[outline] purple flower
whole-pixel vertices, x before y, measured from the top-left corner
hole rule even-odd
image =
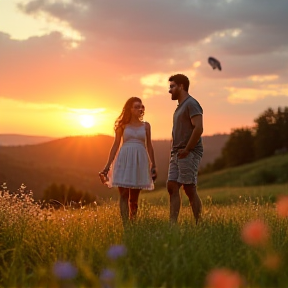
[[[60,279],[72,279],[76,277],[77,273],[78,272],[76,267],[74,267],[71,263],[67,262],[61,262],[59,261],[55,263],[53,267],[53,271],[54,275]]]
[[[100,279],[105,282],[114,280],[115,276],[115,272],[112,270],[108,269],[104,269],[104,271],[103,269],[100,275]]]
[[[111,246],[107,252],[107,255],[110,259],[115,260],[118,258],[126,255],[127,251],[126,247],[123,245],[114,245],[112,246]]]

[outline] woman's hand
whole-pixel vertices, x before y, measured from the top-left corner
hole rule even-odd
[[[155,182],[155,181],[157,178],[157,172],[156,167],[152,167],[151,170],[151,174],[153,182]]]
[[[110,169],[110,165],[106,165],[104,169],[103,169],[101,173],[105,174],[106,175],[107,175]]]
[[[106,165],[106,167],[100,172],[99,173],[99,177],[102,183],[103,184],[107,185],[108,181],[109,181],[108,174],[110,168],[108,168],[110,167]]]

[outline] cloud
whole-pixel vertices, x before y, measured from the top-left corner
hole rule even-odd
[[[261,74],[261,76],[257,75],[253,75],[249,77],[249,81],[250,80],[254,82],[261,82],[272,81],[277,79],[280,77],[277,75],[266,75],[262,76]]]
[[[273,97],[286,96],[288,101],[288,85],[266,85],[261,87],[263,88],[261,89],[242,88],[228,87],[224,88],[229,91],[228,101],[231,103],[235,104],[245,102],[256,102],[257,100],[269,97]]]
[[[20,41],[14,39],[8,34],[0,33],[0,88],[0,97],[39,103],[51,103],[72,107],[110,107],[116,111],[128,97],[136,95],[144,96],[148,103],[157,102],[155,106],[161,109],[163,100],[168,96],[168,76],[177,73],[185,73],[190,77],[192,94],[199,98],[207,111],[212,112],[209,107],[212,99],[219,112],[228,112],[232,105],[253,105],[259,103],[267,103],[288,95],[285,82],[288,76],[287,66],[288,58],[287,18],[288,0],[243,0],[182,0],[125,0],[121,1],[103,0],[76,0],[72,1],[30,0],[17,6],[26,15],[59,24],[59,29],[54,32]],[[223,68],[221,72],[212,70],[207,61],[208,56],[213,56],[220,60]]]
[[[169,66],[167,59],[176,59],[175,63],[181,63],[185,58],[187,62],[193,60],[186,48],[193,46],[199,49],[204,49],[200,42],[208,38],[212,39],[206,50],[228,55],[243,55],[264,53],[269,53],[287,45],[286,28],[287,21],[279,20],[285,13],[288,7],[287,0],[276,0],[272,6],[270,1],[255,0],[229,1],[220,0],[194,1],[159,0],[155,1],[149,0],[136,1],[130,0],[116,1],[108,0],[104,1],[86,0],[65,1],[35,0],[19,5],[22,11],[34,17],[42,17],[43,14],[68,25],[83,37],[87,45],[102,59],[111,60],[120,66],[124,57],[129,67],[134,64],[134,68],[150,65],[153,70],[157,64],[165,69]],[[139,65],[135,65],[137,61]]]
[[[156,74],[152,74],[142,77],[140,80],[142,85],[144,85],[149,87],[153,86],[152,87],[156,86],[163,87],[167,87],[168,77],[169,79],[170,74],[154,73]]]
[[[97,114],[105,112],[107,110],[104,108],[99,107],[97,108],[73,108],[58,104],[48,103],[44,103],[46,102],[39,103],[26,101],[10,100],[12,99],[2,98],[0,96],[0,101],[3,105],[7,104],[12,107],[13,106],[17,109],[21,110],[20,109],[24,110],[31,112],[38,112],[42,113],[51,112],[62,112],[66,113],[85,114]]]
[[[275,40],[286,34],[285,24],[287,24],[286,15],[288,5],[286,0],[275,0],[273,4],[268,0],[244,0],[230,1],[218,0],[194,1],[160,0],[156,1],[150,0],[135,1],[131,0],[116,1],[110,0],[103,1],[87,0],[63,1],[35,0],[19,6],[24,12],[34,15],[45,13],[68,23],[75,29],[89,35],[92,31],[96,37],[101,35],[102,39],[114,39],[121,42],[162,43],[182,46],[191,42],[195,43],[216,32],[234,29],[242,31],[241,35],[247,35],[248,39],[258,35],[258,40],[268,43],[270,36]],[[288,39],[282,39],[280,44],[287,43]],[[257,44],[256,40],[248,46]],[[269,45],[262,47],[269,49]],[[266,33],[270,33],[269,38]]]

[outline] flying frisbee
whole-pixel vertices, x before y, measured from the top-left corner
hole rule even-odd
[[[213,57],[209,57],[208,59],[208,63],[210,64],[213,69],[218,69],[220,71],[222,70],[220,62],[215,58]]]

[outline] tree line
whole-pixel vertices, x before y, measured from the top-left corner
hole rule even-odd
[[[72,185],[68,186],[64,184],[59,184],[53,183],[47,187],[44,191],[44,194],[42,199],[42,203],[49,203],[57,206],[57,204],[65,206],[70,206],[72,205],[76,207],[86,205],[84,204],[89,204],[95,201],[97,199],[93,195],[87,192],[81,190],[75,189],[76,188]]]
[[[207,164],[205,168],[200,172],[204,173],[208,173],[226,168],[238,166],[277,154],[283,153],[287,153],[288,149],[288,107],[283,108],[279,107],[274,110],[270,108],[263,112],[259,117],[254,120],[255,125],[252,127],[239,128],[233,129],[228,139],[221,152],[221,155],[212,163]]]

